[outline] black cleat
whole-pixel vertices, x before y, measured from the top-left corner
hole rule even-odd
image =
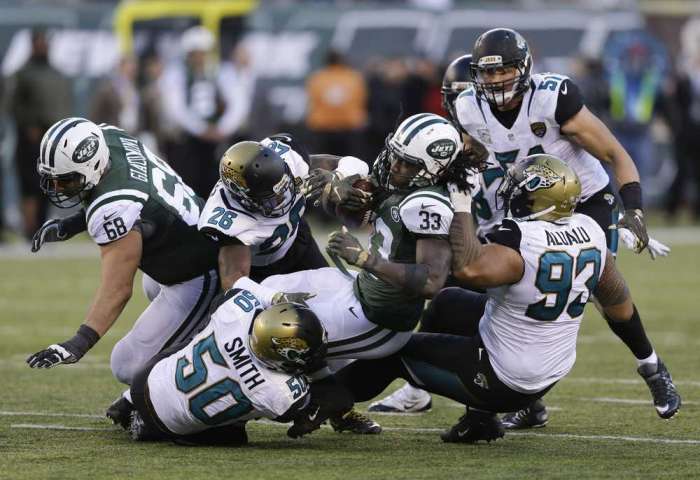
[[[681,406],[681,398],[674,385],[670,374],[663,362],[659,359],[656,365],[650,364],[644,364],[638,368],[638,372],[646,382],[651,392],[653,399],[653,403],[658,415],[662,418],[666,419],[670,419],[677,413]]]
[[[540,399],[539,399],[529,406],[516,412],[509,413],[504,415],[501,420],[505,428],[514,430],[519,429],[540,428],[545,426],[548,422],[548,413],[544,404]]]
[[[458,423],[453,426],[448,430],[441,434],[441,439],[447,443],[475,443],[481,440],[488,442],[504,437],[505,433],[505,429],[495,413],[467,409],[467,413],[460,418]]]
[[[339,432],[346,431],[357,434],[377,434],[381,433],[382,429],[381,425],[364,415],[353,409],[341,416],[331,417],[329,420],[334,431]]]
[[[115,425],[120,425],[125,430],[129,431],[129,427],[131,422],[131,414],[134,409],[134,405],[122,396],[121,396],[110,405],[106,411],[106,417],[110,418]]]
[[[130,417],[130,422],[127,430],[133,441],[155,441],[164,439],[164,435],[159,431],[149,426],[143,419],[138,411],[132,410]]]

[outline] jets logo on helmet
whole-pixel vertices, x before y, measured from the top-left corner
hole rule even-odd
[[[40,187],[52,203],[61,208],[69,208],[83,201],[93,187],[97,185],[109,162],[109,150],[100,127],[92,122],[83,118],[72,117],[62,120],[54,124],[45,134],[41,141],[37,169],[40,176]]]
[[[421,167],[408,184],[408,189],[419,188],[435,185],[444,175],[453,161],[462,150],[463,146],[460,134],[452,124],[442,117],[431,113],[424,113],[411,116],[402,122],[394,133],[389,135],[386,142],[386,148],[381,152],[374,165],[375,174],[381,186],[389,190],[397,189],[390,183],[392,163],[399,159],[404,162]]]

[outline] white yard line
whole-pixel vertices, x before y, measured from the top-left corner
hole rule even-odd
[[[53,412],[31,411],[0,411],[0,416],[28,416],[51,417],[85,418],[102,419],[106,418],[104,415],[90,414],[64,413],[66,412]]]
[[[700,440],[694,439],[675,439],[665,438],[607,435],[588,435],[557,433],[519,432],[508,432],[508,436],[540,437],[545,438],[602,441],[614,441],[644,443],[675,444],[682,444],[695,445],[700,444]],[[44,424],[23,423],[19,424],[11,424],[9,428],[22,429],[64,430],[87,431],[117,431],[117,427],[84,427],[68,426],[60,424]],[[56,412],[22,412],[0,411],[0,416],[46,416],[90,418],[103,418],[95,415],[85,414],[75,414]],[[395,427],[384,427],[384,431],[422,433],[438,433],[443,432],[445,428]],[[278,427],[285,427],[288,425],[265,420],[255,423]]]

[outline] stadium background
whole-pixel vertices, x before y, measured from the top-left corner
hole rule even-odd
[[[544,431],[514,435],[488,448],[443,448],[436,435],[461,413],[452,403],[440,399],[432,413],[419,417],[378,417],[387,430],[380,437],[362,440],[325,431],[297,443],[283,439],[283,430],[266,424],[251,426],[254,447],[236,453],[213,449],[191,451],[130,444],[122,433],[107,424],[101,413],[121,389],[109,373],[109,351],[146,303],[138,291],[115,328],[79,365],[38,373],[23,365],[27,354],[73,332],[83,315],[99,278],[99,252],[85,236],[62,245],[49,245],[33,256],[23,238],[14,153],[17,136],[6,98],[2,105],[2,142],[0,149],[3,227],[0,250],[0,364],[6,388],[0,395],[0,478],[198,477],[225,471],[233,460],[238,475],[254,478],[310,478],[451,478],[459,476],[506,478],[557,477],[694,478],[700,470],[697,448],[700,444],[697,361],[699,327],[695,318],[695,293],[700,286],[696,251],[700,237],[692,207],[697,199],[697,159],[680,176],[686,187],[680,217],[668,216],[669,193],[678,191],[677,116],[665,106],[677,104],[675,85],[692,71],[691,57],[700,51],[700,1],[562,1],[530,0],[494,2],[431,0],[370,2],[356,1],[173,1],[3,0],[0,4],[0,60],[5,81],[27,61],[32,28],[49,30],[51,64],[69,78],[74,97],[72,115],[89,115],[99,85],[113,75],[123,53],[133,53],[143,67],[154,57],[164,66],[180,60],[180,36],[190,26],[202,24],[216,34],[217,48],[212,58],[242,62],[254,79],[248,118],[221,148],[237,138],[259,138],[277,131],[290,131],[315,148],[315,135],[307,126],[307,78],[323,66],[329,50],[339,51],[368,84],[367,121],[350,150],[370,161],[398,116],[414,109],[439,108],[438,88],[444,66],[457,55],[469,52],[476,36],[489,27],[516,27],[530,42],[538,71],[551,70],[570,74],[582,87],[590,106],[614,129],[630,126],[616,121],[605,98],[613,68],[623,68],[627,42],[647,44],[645,65],[660,75],[656,107],[641,131],[652,140],[653,155],[643,177],[653,236],[672,245],[672,257],[655,262],[623,251],[620,260],[656,348],[671,367],[685,402],[679,420],[659,422],[625,349],[590,307],[580,334],[576,369],[551,393],[552,422]],[[323,244],[329,227],[319,224],[318,239]],[[137,86],[144,87],[145,72],[137,76]],[[137,132],[146,138],[153,133],[144,128]]]

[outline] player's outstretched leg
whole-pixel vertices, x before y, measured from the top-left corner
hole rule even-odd
[[[447,443],[475,443],[481,440],[488,442],[504,437],[505,433],[505,429],[495,413],[475,409],[467,407],[467,411],[459,420],[457,424],[441,434],[441,439]]]

